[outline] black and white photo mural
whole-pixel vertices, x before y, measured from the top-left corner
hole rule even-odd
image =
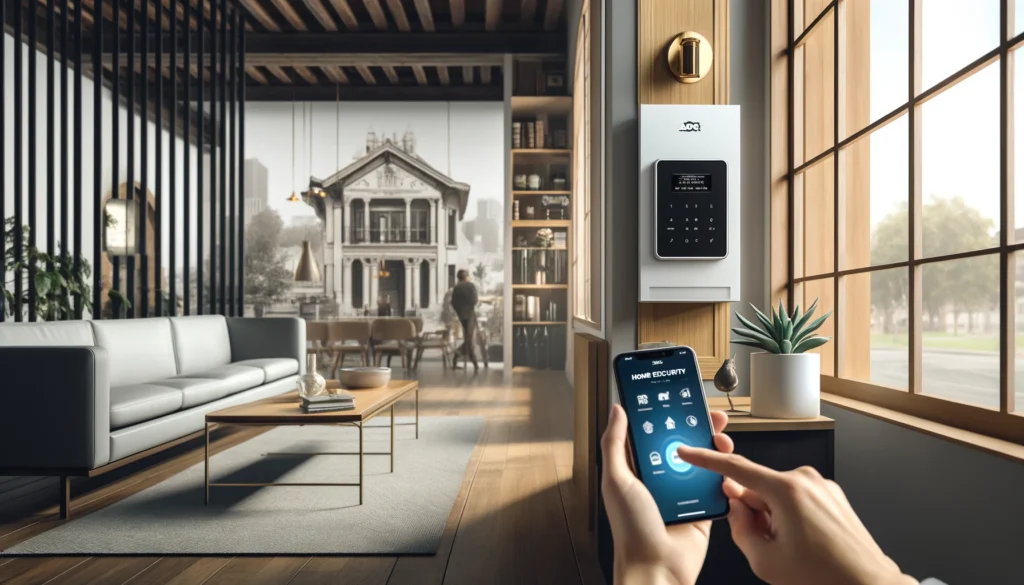
[[[253,311],[259,314],[297,314],[313,319],[389,315],[423,316],[426,330],[442,325],[442,305],[459,269],[468,270],[481,295],[480,319],[490,338],[501,341],[501,297],[503,284],[504,164],[503,104],[499,102],[461,103],[313,103],[251,102],[247,104],[245,205],[248,213],[247,248],[264,236],[277,247],[277,279],[286,276],[290,281],[263,296],[259,286],[246,289]],[[302,241],[309,241],[320,270],[320,282],[297,282],[290,278],[302,253]]]

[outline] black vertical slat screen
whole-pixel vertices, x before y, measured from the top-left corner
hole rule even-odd
[[[170,9],[170,32],[172,43],[170,49],[170,117],[169,126],[171,134],[170,146],[169,177],[169,212],[168,225],[169,245],[168,288],[169,310],[172,315],[177,315],[177,302],[176,271],[178,258],[177,253],[177,226],[176,217],[178,196],[177,185],[177,139],[178,81],[179,81],[177,60],[178,34],[178,0],[171,0]],[[186,17],[185,26],[186,35],[190,33]],[[186,131],[184,142],[187,148],[188,140]]]
[[[196,267],[196,298],[197,314],[204,314],[204,296],[203,292],[204,268],[203,238],[204,234],[204,149],[205,145],[204,122],[205,115],[204,108],[205,43],[206,28],[204,11],[201,6],[197,8],[198,18],[197,78],[197,148],[197,244]]]
[[[55,152],[55,140],[56,136],[55,119],[55,101],[56,59],[54,35],[56,22],[54,0],[47,0],[46,5],[47,72],[46,91],[46,148],[51,153]],[[55,156],[46,156],[46,254],[54,255],[55,249],[55,237],[56,219],[55,214],[56,166]]]
[[[192,82],[191,69],[191,38],[192,0],[184,0],[185,4],[184,17],[185,28],[184,67],[182,73],[184,80],[184,127],[183,134],[185,138],[184,157],[184,178],[183,182],[184,192],[183,201],[184,205],[183,262],[183,293],[184,297],[183,308],[184,315],[191,315],[191,217],[191,198],[192,194],[191,177],[191,143],[190,139],[191,123],[191,100],[190,91]],[[201,35],[201,29],[197,29]]]
[[[22,42],[24,26],[23,4],[19,1],[14,3],[14,89],[14,130],[13,183],[14,191],[13,254],[15,262],[19,263],[23,261],[24,255],[23,229],[24,221],[23,211],[24,151],[23,145],[24,129],[23,119],[24,103],[24,43]],[[13,314],[15,321],[23,321],[24,271],[17,266],[14,272],[14,301]]]
[[[60,213],[59,250],[61,257],[69,253],[69,226],[68,221],[70,201],[69,196],[69,176],[72,167],[70,163],[72,138],[69,136],[68,119],[68,104],[73,98],[69,92],[68,83],[71,52],[77,53],[77,45],[72,49],[71,36],[72,32],[69,28],[71,17],[71,9],[66,4],[61,8],[60,31],[61,44],[60,49],[60,128],[61,158],[60,185]],[[77,7],[82,2],[75,2]]]
[[[162,264],[163,213],[165,192],[163,186],[164,152],[163,148],[164,142],[163,113],[164,108],[163,95],[163,63],[164,19],[161,4],[153,0],[157,20],[155,25],[156,37],[156,64],[154,68],[156,82],[155,93],[156,133],[155,176],[154,194],[155,198],[154,247],[153,254],[155,295],[155,315],[160,317],[163,313]],[[174,127],[166,130],[173,137]],[[146,276],[147,287],[149,280],[149,273],[147,269]]]
[[[28,232],[28,247],[34,249],[37,245],[37,180],[38,176],[37,161],[37,80],[37,21],[35,9],[28,11],[28,91],[27,100],[28,104],[27,153],[28,168],[27,187],[28,224],[30,228]],[[36,321],[37,290],[35,281],[36,273],[35,263],[26,255],[27,266],[28,310],[28,321]]]
[[[6,185],[7,169],[6,134],[7,86],[6,43],[4,39],[0,38],[0,56],[0,283],[6,284],[6,260],[7,256],[6,237],[6,223],[7,215],[6,202],[7,192]],[[7,320],[8,305],[5,296],[0,293],[0,324]],[[7,24],[7,3],[0,6],[0,31],[5,31]]]
[[[236,240],[237,232],[235,224],[238,216],[238,203],[236,197],[236,188],[238,169],[236,160],[237,110],[236,112],[238,69],[238,31],[240,27],[239,11],[235,9],[231,22],[231,30],[229,51],[231,56],[229,71],[230,121],[229,137],[229,166],[225,167],[230,174],[229,189],[230,213],[230,228],[228,258],[229,258],[227,295],[228,313],[233,316],[238,315],[237,306],[235,301],[236,281]]]
[[[136,185],[135,165],[136,161],[136,131],[135,126],[136,104],[136,68],[137,64],[136,55],[137,48],[135,31],[137,27],[135,1],[128,2],[129,15],[128,20],[128,32],[127,99],[127,147],[126,151],[127,159],[125,196],[128,202],[135,201]],[[136,314],[137,306],[135,274],[136,266],[136,254],[129,254],[126,259],[126,286],[123,292],[128,299],[127,318],[133,318]],[[112,187],[116,192],[120,191],[119,184],[115,182]],[[127,246],[129,250],[133,247],[130,241]]]
[[[219,47],[218,24],[218,0],[211,0],[210,30],[212,39],[210,54],[210,106],[209,110],[210,124],[210,151],[208,203],[209,209],[209,253],[208,274],[209,288],[209,314],[217,314],[217,268],[218,188],[218,162],[217,153],[219,140],[218,121],[218,96],[219,76],[220,72],[218,66]]]
[[[120,42],[121,36],[119,28],[121,0],[110,0],[113,5],[112,34],[113,42],[112,65],[113,69],[112,78],[112,92],[115,97],[111,100],[112,132],[112,152],[111,161],[112,175],[110,199],[119,199],[119,191],[120,131],[119,98],[121,94],[120,79]],[[112,278],[111,289],[120,291],[120,257],[115,255],[112,259]],[[110,305],[114,312],[114,318],[120,318],[120,304],[112,301]],[[101,258],[97,256],[97,264],[102,265]],[[101,225],[105,225],[105,221],[101,221]],[[101,271],[99,265],[96,271]]]
[[[75,218],[72,228],[73,245],[69,248],[74,259],[73,265],[76,273],[81,269],[81,258],[84,253],[82,245],[82,221],[84,206],[84,196],[82,182],[83,119],[82,104],[83,95],[84,57],[82,40],[83,28],[82,16],[83,18],[82,2],[76,2],[74,12],[75,22],[73,48],[72,52],[74,59],[74,81],[73,114],[74,123],[73,138],[73,172],[74,180],[73,213],[68,212],[63,215],[62,241],[67,241],[68,216]],[[80,319],[83,315],[84,300],[81,295],[76,295],[74,301],[75,316]],[[98,162],[100,153],[95,151],[93,155]],[[63,73],[65,79],[71,74],[66,69]],[[100,82],[94,85],[101,86]],[[100,168],[97,163],[96,170]]]
[[[141,15],[141,28],[142,52],[139,61],[141,69],[141,105],[140,122],[141,126],[140,173],[140,187],[138,191],[139,202],[137,206],[138,214],[139,249],[138,260],[142,284],[135,285],[142,291],[140,297],[136,301],[137,310],[132,313],[148,318],[149,293],[148,282],[148,258],[149,250],[147,234],[147,227],[149,196],[148,170],[149,166],[148,148],[149,144],[148,121],[149,19],[147,12],[150,0],[142,0]],[[133,296],[136,289],[132,288]]]
[[[227,151],[227,78],[229,74],[226,57],[228,45],[227,38],[228,26],[227,0],[221,0],[220,15],[220,41],[221,45],[220,56],[220,73],[219,77],[220,87],[219,93],[220,97],[219,134],[220,155],[219,170],[219,214],[215,218],[219,217],[219,244],[217,309],[220,314],[226,314],[226,261],[227,191],[226,175],[228,171],[226,155]]]
[[[239,213],[236,222],[238,229],[239,253],[238,314],[244,316],[244,261],[245,239],[245,175],[244,171],[245,151],[245,87],[246,83],[245,64],[245,16],[240,13],[238,26],[239,46],[239,62],[238,75],[240,80],[238,85],[239,119],[239,138],[238,165],[239,197],[242,202],[239,206]]]
[[[102,41],[103,37],[104,18],[94,19],[92,55],[94,76],[93,85],[93,233],[93,255],[92,312],[94,317],[102,316],[102,248],[103,220],[102,205],[103,201],[102,178],[103,158],[102,101],[103,53]],[[93,14],[102,14],[105,0],[94,0]],[[79,117],[77,124],[81,125],[82,121]],[[80,71],[79,78],[85,73]],[[80,79],[75,82],[80,85]],[[82,2],[78,2],[79,9]]]

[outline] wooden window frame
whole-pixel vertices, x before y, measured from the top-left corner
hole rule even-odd
[[[600,15],[600,2],[595,6],[588,0],[583,0],[579,22],[573,72],[574,79],[573,102],[573,202],[573,227],[572,268],[573,276],[572,307],[574,323],[597,331],[601,329],[603,306],[603,260],[601,211],[602,201],[599,157],[593,155],[601,153],[600,126],[595,115],[600,112],[600,88],[598,75],[600,67],[600,37],[599,33]]]
[[[1024,445],[1024,412],[1014,412],[1015,297],[1013,253],[1024,249],[1024,242],[1014,242],[1013,135],[1013,67],[1014,49],[1024,50],[1024,33],[1013,35],[1014,0],[1000,0],[1000,44],[928,89],[921,91],[921,0],[908,0],[909,46],[907,101],[843,139],[841,133],[841,79],[844,44],[844,10],[847,0],[832,0],[808,21],[796,8],[796,0],[772,0],[770,73],[771,77],[771,285],[773,302],[783,299],[793,307],[798,286],[815,280],[832,279],[835,307],[836,336],[832,344],[834,375],[822,375],[823,392],[868,403],[980,434]],[[920,105],[996,61],[1000,67],[1000,241],[998,246],[937,257],[922,257],[921,226]],[[921,352],[922,268],[925,264],[988,255],[1000,257],[1000,404],[998,410],[923,394]],[[907,261],[852,269],[841,269],[840,217],[840,166],[842,149],[901,116],[908,118],[909,210],[909,244]],[[866,382],[841,378],[844,342],[842,324],[843,298],[841,291],[844,277],[896,268],[908,269],[909,385],[905,391]],[[831,16],[834,32],[833,99],[833,133],[831,146],[796,163],[802,144],[798,132],[803,132],[802,93],[797,91],[796,80],[804,74],[800,60],[793,57],[809,36]],[[832,271],[811,275],[797,275],[798,250],[796,176],[817,164],[830,164],[834,166],[833,202],[834,234]]]

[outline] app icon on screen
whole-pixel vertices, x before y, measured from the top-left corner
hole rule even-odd
[[[656,466],[662,464],[662,459],[659,452],[655,452],[650,453],[650,458],[651,464]]]

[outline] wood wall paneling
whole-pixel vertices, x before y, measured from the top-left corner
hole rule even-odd
[[[729,104],[729,0],[638,0],[638,101],[642,104]],[[711,379],[729,352],[730,303],[641,303],[638,312],[638,343],[666,341],[692,346],[697,354],[704,379]],[[700,83],[682,84],[675,80],[668,68],[666,58],[668,45],[676,35],[685,31],[695,31],[706,37],[713,47],[714,60],[711,72]]]
[[[787,52],[788,17],[787,12],[788,0],[772,0],[770,19],[770,209],[770,298],[773,304],[786,299],[788,294],[789,264],[788,234],[789,230],[788,167],[788,106],[789,92],[787,80],[788,57]]]
[[[586,334],[577,334],[574,339],[574,416],[573,471],[574,486],[582,509],[586,511],[588,529],[593,530],[596,525],[597,515],[599,474],[597,469],[598,445],[607,421],[609,391],[608,384],[608,343],[592,335]]]

